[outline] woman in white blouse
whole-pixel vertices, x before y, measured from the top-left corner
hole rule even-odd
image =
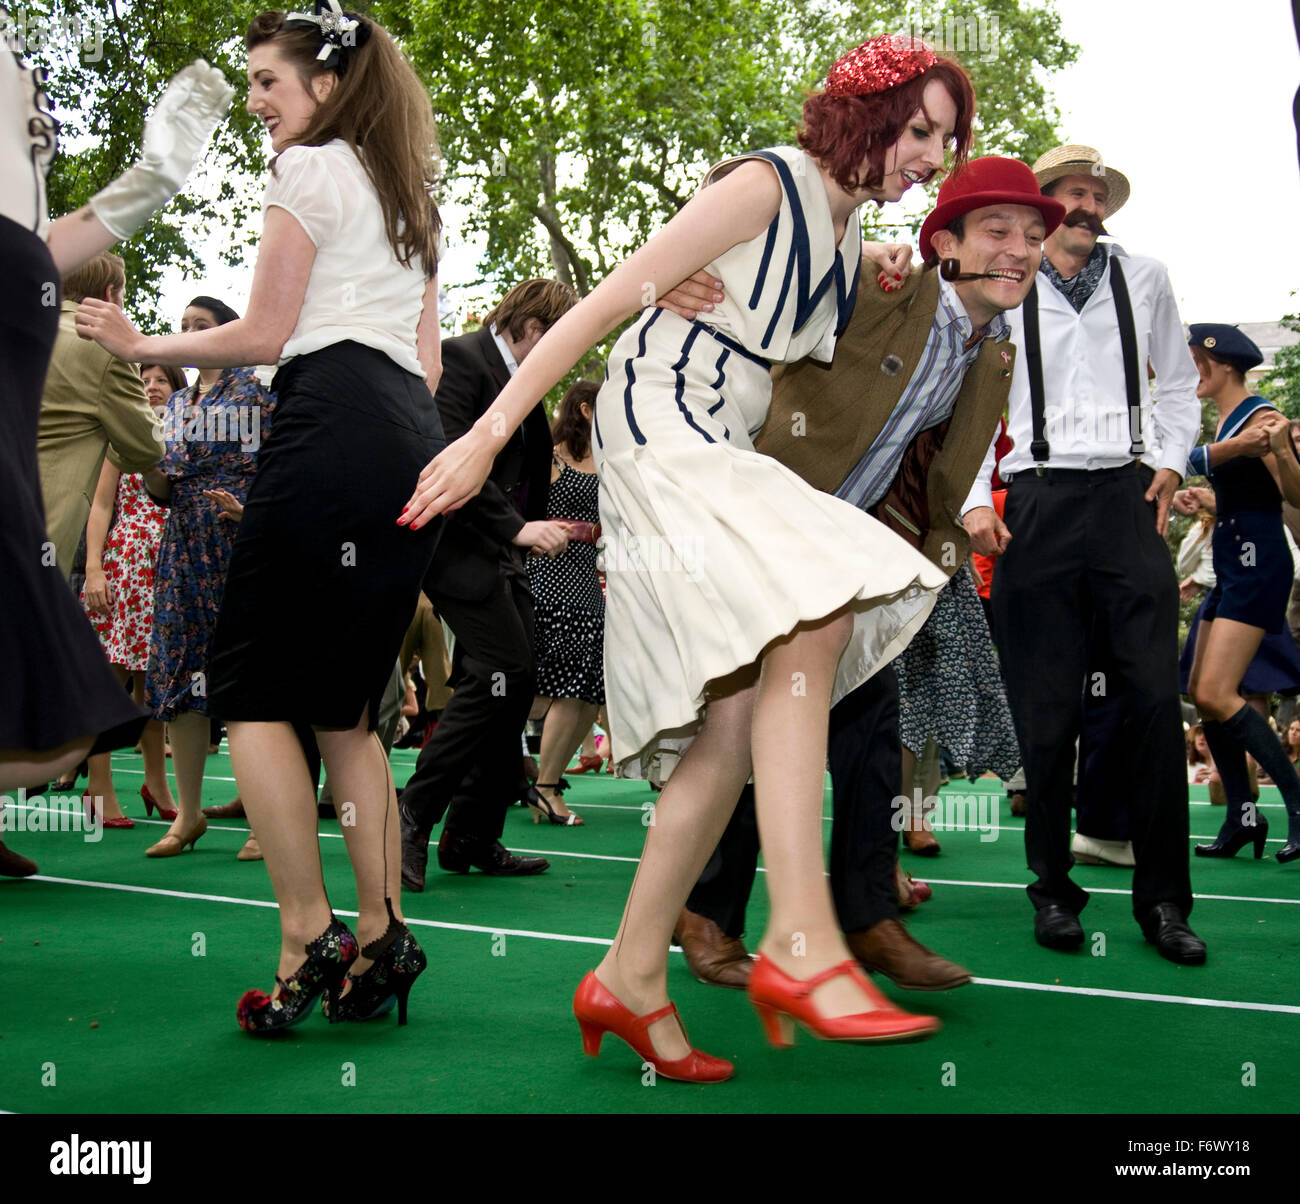
[[[211,330],[143,339],[116,310],[88,305],[78,319],[89,334],[130,358],[195,365],[276,364],[277,418],[262,447],[237,538],[208,665],[208,705],[227,720],[233,770],[280,904],[281,947],[275,995],[249,991],[239,1003],[237,1020],[247,1033],[267,1033],[301,1021],[323,992],[329,1019],[369,1019],[397,1006],[404,1024],[406,997],[426,958],[400,918],[400,851],[395,795],[386,756],[375,732],[378,706],[435,547],[438,530],[413,532],[393,522],[423,466],[445,443],[431,393],[440,372],[436,271],[439,219],[431,194],[436,147],[429,97],[386,30],[331,3],[312,18],[263,12],[247,30],[249,111],[264,121],[274,151],[257,266],[245,317]],[[357,937],[334,918],[325,891],[317,842],[315,794],[301,746],[312,728],[337,798],[360,903]],[[306,664],[306,689],[284,690],[285,650],[298,645],[321,652]]]

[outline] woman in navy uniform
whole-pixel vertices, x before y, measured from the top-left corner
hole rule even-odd
[[[1282,631],[1293,579],[1293,568],[1281,521],[1281,499],[1300,505],[1300,461],[1292,444],[1289,421],[1263,398],[1247,391],[1244,374],[1263,360],[1256,345],[1232,325],[1192,324],[1189,341],[1200,377],[1196,395],[1213,399],[1221,419],[1214,443],[1193,449],[1188,471],[1208,476],[1214,488],[1218,515],[1211,545],[1217,582],[1203,608],[1188,689],[1205,719],[1204,732],[1227,795],[1228,814],[1215,841],[1195,847],[1198,856],[1229,857],[1252,842],[1257,860],[1263,854],[1268,824],[1255,807],[1245,764],[1248,751],[1273,778],[1286,802],[1289,823],[1288,842],[1276,856],[1281,863],[1300,857],[1300,779],[1265,719],[1242,699],[1239,686],[1266,633]],[[1181,490],[1179,507],[1185,514],[1193,504]]]

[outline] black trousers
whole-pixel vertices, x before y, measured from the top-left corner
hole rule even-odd
[[[503,575],[486,598],[471,602],[442,594],[432,573],[423,586],[435,609],[456,634],[452,681],[454,691],[431,738],[420,752],[414,773],[401,793],[401,801],[426,837],[446,814],[446,834],[492,842],[500,839],[508,806],[518,797],[521,766],[520,734],[533,702],[535,685],[534,608],[526,575]]]
[[[1134,726],[1129,721],[1129,698],[1120,688],[1104,631],[1095,629],[1090,645],[1088,678],[1083,691],[1083,717],[1079,751],[1076,797],[1077,827],[1079,833],[1099,840],[1130,840],[1128,795],[1136,761],[1144,753],[1131,739]]]
[[[898,851],[898,833],[892,823],[901,789],[901,749],[899,733],[897,680],[892,667],[886,667],[841,701],[830,711],[829,758],[833,796],[830,866],[832,892],[841,928],[849,933],[899,916],[893,864]],[[741,937],[745,926],[745,912],[755,875],[759,845],[753,786],[747,784],[719,844],[685,905],[692,911],[709,917],[731,937]]]
[[[1126,736],[1141,753],[1132,760],[1130,827],[1134,846],[1133,909],[1138,918],[1158,902],[1171,902],[1190,913],[1187,794],[1178,688],[1177,583],[1167,548],[1155,529],[1155,505],[1144,501],[1144,484],[1135,466],[1094,472],[1018,473],[1008,493],[1005,521],[1014,536],[995,574],[992,597],[1008,694],[1024,756],[1028,794],[1025,836],[1028,865],[1037,879],[1027,890],[1036,908],[1058,903],[1077,913],[1086,905],[1088,894],[1070,880],[1069,834],[1075,742],[1081,732],[1084,689],[1115,692],[1126,699]],[[1109,653],[1109,674],[1090,676],[1089,644],[1094,625],[1104,633]]]

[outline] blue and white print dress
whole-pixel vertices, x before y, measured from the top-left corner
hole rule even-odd
[[[839,665],[833,699],[843,697],[897,655],[926,618],[947,576],[918,552],[858,508],[810,486],[774,459],[755,452],[751,438],[764,423],[771,397],[770,365],[811,357],[827,362],[854,306],[861,245],[860,223],[854,213],[837,247],[827,195],[816,161],[797,148],[776,148],[724,161],[706,175],[705,186],[744,160],[771,162],[782,184],[782,206],[765,234],[730,249],[706,268],[725,285],[726,300],[695,323],[662,309],[650,308],[617,341],[597,400],[593,432],[607,589],[605,645],[606,688],[613,743],[623,772],[650,756],[661,742],[675,743],[697,731],[708,684],[754,662],[770,642],[852,603],[855,613],[854,633]]]

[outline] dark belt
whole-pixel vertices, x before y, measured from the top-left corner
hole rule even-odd
[[[1022,480],[1027,481],[1039,480],[1065,482],[1098,482],[1104,479],[1123,474],[1133,474],[1137,472],[1140,462],[1132,461],[1126,464],[1110,468],[1089,469],[1035,468],[1026,469],[1016,472],[1007,484],[1011,486]]]

